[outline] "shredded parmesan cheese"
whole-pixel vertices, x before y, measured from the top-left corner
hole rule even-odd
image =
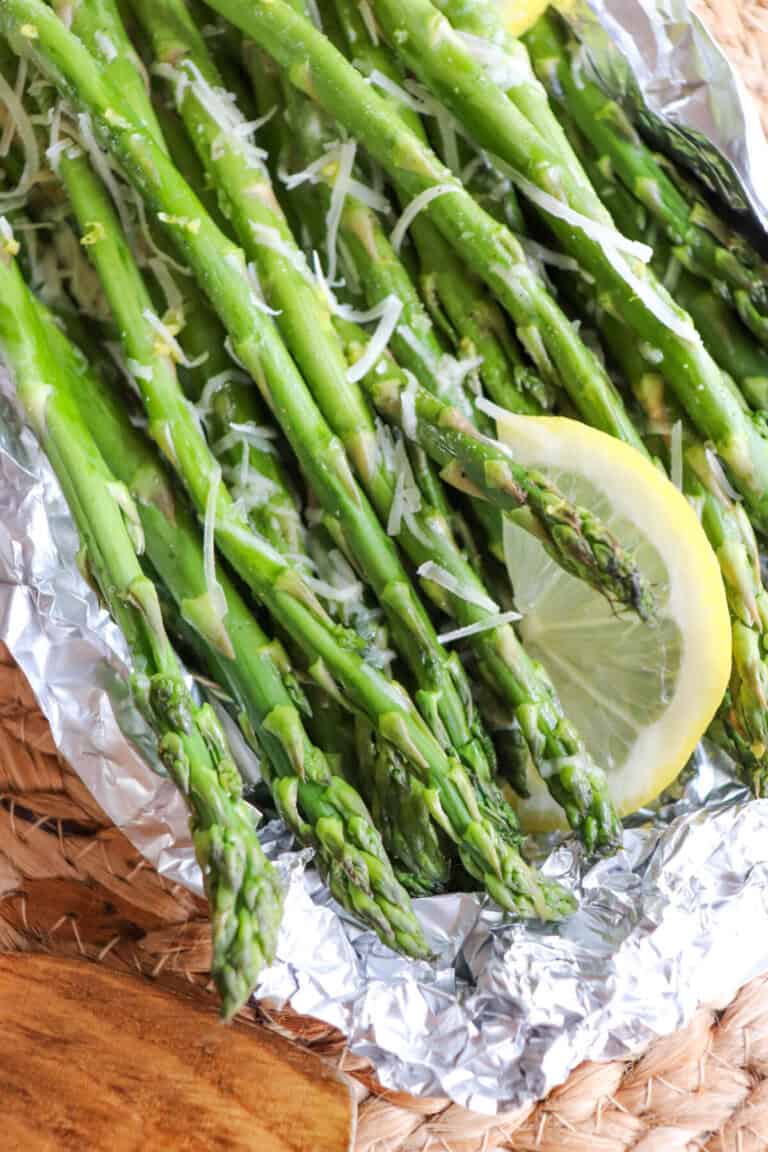
[[[538,187],[514,169],[503,167],[513,182],[528,199],[548,214],[578,228],[593,241],[605,249],[610,249],[616,252],[624,252],[647,264],[652,259],[653,251],[649,245],[630,240],[616,230],[582,215],[560,200]]]
[[[715,486],[725,498],[733,502],[739,502],[740,498],[739,494],[732,486],[715,451],[708,445],[705,449],[705,454],[712,476],[712,480]]]
[[[401,391],[400,396],[402,427],[403,432],[408,439],[415,441],[417,436],[416,393],[418,386],[418,382],[413,374],[409,370],[404,370],[407,380],[407,386]]]
[[[149,258],[148,264],[162,291],[166,301],[167,308],[172,312],[178,315],[183,315],[183,296],[176,284],[166,263],[158,257]]]
[[[218,497],[221,483],[221,468],[215,464],[207,495],[204,525],[204,573],[207,592],[213,611],[221,623],[227,614],[226,599],[222,588],[216,577],[215,560],[215,534]]]
[[[419,213],[423,210],[434,200],[443,195],[461,191],[461,187],[456,184],[445,183],[436,185],[423,191],[410,202],[398,220],[391,234],[390,238],[395,251],[399,253],[404,239],[408,229]]]
[[[444,645],[464,639],[485,631],[502,627],[521,619],[521,614],[513,610],[489,616],[483,620],[467,626],[443,633],[438,635],[438,641]]]
[[[306,183],[316,184],[321,178],[324,170],[338,159],[339,151],[338,147],[333,147],[317,158],[304,168],[293,173],[288,173],[282,170],[277,173],[287,189],[291,191]]]
[[[396,479],[394,492],[387,525],[387,534],[393,537],[399,535],[403,519],[408,523],[408,518],[419,511],[422,503],[420,492],[416,484],[402,437],[397,435],[393,453],[393,462]]]
[[[248,471],[248,457],[247,446],[244,445],[243,459],[245,463],[245,476],[241,476],[240,482],[232,489],[235,507],[240,514],[247,518],[253,510],[264,506],[277,491],[277,486],[273,481],[257,472]]]
[[[524,236],[519,236],[518,239],[526,254],[532,257],[535,261],[567,271],[579,272],[579,264],[574,258],[560,252],[555,251],[532,239]]]
[[[273,441],[275,437],[275,430],[269,427],[262,427],[250,422],[244,423],[231,422],[230,431],[212,446],[213,454],[218,457],[245,442],[256,450],[266,453],[272,453],[276,450]]]
[[[143,199],[138,192],[134,192],[134,203],[138,218],[140,232],[148,248],[154,255],[158,259],[165,263],[179,274],[187,276],[193,275],[191,269],[175,261],[170,255],[157,245],[153,237],[148,223]]]
[[[135,360],[130,358],[126,360],[126,368],[134,380],[141,380],[149,383],[153,377],[153,371],[151,366],[142,364]]]
[[[443,106],[438,105],[435,110],[435,116],[441,141],[442,155],[447,166],[455,175],[459,176],[461,171],[461,164],[458,143],[458,136],[455,119]]]
[[[249,262],[246,266],[246,273],[251,292],[251,298],[252,302],[257,309],[272,317],[281,315],[281,311],[271,308],[265,300],[263,293],[256,266],[253,262]]]
[[[665,299],[660,290],[639,275],[635,274],[627,262],[618,251],[607,246],[603,249],[605,257],[611,266],[622,278],[648,310],[658,321],[679,337],[693,343],[700,343],[700,337],[687,316],[679,310],[672,302]]]
[[[131,233],[131,221],[125,196],[117,180],[110,163],[99,145],[94,133],[90,116],[86,113],[80,113],[77,117],[79,132],[92,164],[108,191],[118,212],[124,230],[129,237]]]
[[[378,28],[375,17],[370,5],[369,0],[358,0],[358,6],[362,20],[371,41],[374,46],[378,46],[380,41]]]
[[[476,408],[491,418],[497,423],[502,422],[510,415],[509,411],[484,397],[479,397],[476,402]]]
[[[371,84],[379,88],[396,101],[420,115],[427,115],[431,114],[431,108],[424,102],[420,100],[403,87],[377,69],[373,69],[367,78]]]
[[[337,265],[337,253],[336,248],[339,224],[345,200],[349,190],[349,186],[355,159],[357,144],[352,138],[343,142],[340,149],[338,167],[331,195],[331,200],[326,218],[326,246],[328,265],[328,279],[331,284],[335,282]]]
[[[103,31],[97,31],[94,38],[101,57],[108,63],[113,61],[117,58],[118,54],[116,47],[109,37]]]
[[[312,275],[308,266],[305,256],[297,246],[280,235],[276,228],[251,221],[250,227],[256,241],[261,245],[274,251],[285,258],[308,282],[312,284]]]
[[[375,366],[385,351],[394,332],[403,307],[402,302],[396,295],[390,294],[377,306],[378,312],[373,309],[369,310],[370,319],[379,319],[378,325],[359,360],[348,368],[347,377],[350,383],[356,383],[365,377]]]
[[[171,328],[165,323],[150,309],[145,309],[142,314],[144,318],[155,332],[157,336],[155,343],[155,351],[158,356],[168,357],[178,364],[189,367],[189,363]]]
[[[390,202],[382,192],[363,183],[352,177],[349,182],[348,193],[350,197],[359,201],[377,212],[387,214],[391,212]]]
[[[362,586],[357,580],[345,586],[337,586],[328,582],[312,576],[304,575],[304,581],[310,589],[323,599],[344,604],[348,604],[360,598],[362,594]]]
[[[458,598],[497,615],[500,610],[499,605],[482,591],[468,585],[463,584],[447,570],[431,561],[427,561],[418,568],[417,575],[421,578],[436,584]]]
[[[506,91],[526,83],[531,78],[531,68],[525,52],[520,45],[520,52],[514,55],[509,51],[483,38],[460,30],[458,34],[465,47],[477,64],[481,65],[491,82]]]

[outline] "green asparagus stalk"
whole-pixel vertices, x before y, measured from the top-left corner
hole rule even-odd
[[[678,273],[673,262],[677,259],[670,250],[663,272],[661,263],[666,253],[664,244],[658,244],[654,266],[659,274],[669,273],[676,298],[692,318],[711,356],[736,383],[750,406],[759,412],[768,410],[768,352],[755,341],[722,299],[714,294],[708,286],[681,266]]]
[[[160,140],[162,136],[157,118],[148,95],[148,80],[144,66],[125,29],[116,0],[77,0],[74,4],[69,0],[54,0],[53,6],[62,18],[70,18],[72,31],[88,45],[94,56],[99,60],[105,76],[123,96],[135,116],[147,130]]]
[[[280,917],[281,897],[277,876],[260,849],[250,810],[241,798],[239,778],[222,732],[210,708],[198,708],[189,696],[174,652],[164,632],[155,589],[143,573],[137,555],[142,540],[138,509],[125,486],[114,478],[82,420],[72,391],[74,379],[70,363],[56,355],[59,343],[52,340],[12,258],[13,240],[6,239],[0,263],[0,339],[16,383],[17,395],[58,476],[79,531],[88,568],[128,642],[134,661],[133,689],[158,740],[160,758],[188,804],[196,854],[204,876],[212,918],[214,978],[222,998],[224,1016],[229,1019],[246,1001],[262,968],[273,960]]]
[[[753,422],[737,402],[723,375],[704,347],[689,318],[675,304],[643,264],[616,251],[617,240],[602,245],[579,226],[563,218],[561,208],[543,208],[548,223],[564,247],[595,280],[634,333],[662,353],[660,369],[701,434],[714,443],[761,530],[768,526],[768,442],[762,428]],[[480,143],[516,170],[528,193],[541,204],[540,191],[558,199],[566,198],[571,209],[597,219],[596,196],[576,188],[565,165],[539,167],[543,157],[527,121],[501,92],[456,33],[428,0],[377,0],[373,7],[384,29],[409,67],[440,96]],[[282,35],[287,21],[273,4],[265,16],[260,2],[249,8],[247,24],[262,26],[262,40],[288,56]],[[459,194],[442,196],[429,207],[437,223],[449,213],[457,224]],[[320,92],[318,61],[312,73],[313,89],[321,100],[327,96],[324,83]],[[370,146],[371,116],[360,117]],[[352,105],[348,92],[337,110],[340,116]],[[229,0],[215,0],[217,9],[229,8]],[[345,112],[350,126],[355,109]],[[332,91],[340,93],[338,81]]]
[[[459,761],[447,755],[423,723],[407,695],[362,660],[357,639],[331,621],[300,575],[251,530],[237,513],[192,415],[167,380],[160,389],[153,371],[153,389],[145,389],[151,430],[164,447],[170,463],[182,478],[200,517],[209,509],[217,545],[279,625],[314,654],[313,673],[333,691],[336,678],[350,704],[368,715],[382,737],[399,750],[412,772],[424,783],[434,817],[450,836],[465,867],[506,909],[552,917],[567,913],[573,903],[560,887],[536,875],[478,807],[471,784]],[[218,230],[155,141],[123,115],[119,95],[106,83],[91,55],[40,0],[2,0],[0,26],[17,49],[33,58],[92,115],[105,141],[154,211],[163,213],[165,225],[182,257],[187,258],[228,330],[232,351],[251,373],[267,399],[280,411],[278,396],[296,372],[269,320],[254,300],[242,253]],[[326,446],[328,465],[342,458],[310,411],[306,413],[305,436]]]
[[[493,78],[525,119],[535,136],[539,156],[547,155],[551,163],[563,169],[562,175],[574,191],[591,201],[595,217],[610,226],[611,216],[594,195],[577,150],[573,149],[567,135],[550,104],[546,89],[535,73],[525,42],[511,34],[503,22],[503,7],[494,0],[434,0],[435,7],[443,13],[456,30],[484,42],[479,45],[480,55],[492,46],[488,66],[493,72]],[[522,215],[518,208],[517,215],[521,227],[511,226],[516,231],[522,230]]]
[[[467,271],[443,237],[423,213],[411,225],[422,271],[422,293],[435,316],[439,317],[462,358],[466,360],[480,359],[477,374],[488,396],[496,403],[522,414],[539,414],[550,398],[540,378],[528,367],[499,307],[486,293],[481,282]],[[335,0],[335,6],[345,37],[347,54],[365,77],[382,76],[401,87],[403,78],[393,58],[382,43],[373,44],[355,0]],[[411,130],[427,142],[420,116],[393,93],[390,98],[393,110]],[[401,363],[410,368],[393,343],[393,350]],[[421,382],[429,388],[430,378],[421,376]]]
[[[729,243],[729,235],[716,216],[700,202],[689,203],[640,137],[617,102],[613,100],[578,67],[573,58],[573,45],[555,14],[547,13],[528,32],[526,38],[538,74],[547,84],[551,99],[564,104],[582,132],[586,133],[596,150],[608,159],[615,174],[631,191],[663,229],[676,257],[689,271],[706,280],[713,289],[733,302],[737,294],[746,293],[763,311],[768,305],[765,268],[752,261],[747,264]]]
[[[403,376],[396,366],[384,361],[388,370],[366,378],[366,387],[378,411],[386,419],[409,432],[441,466],[445,481],[501,509],[530,531],[536,532],[547,550],[558,555],[558,564],[578,578],[589,581],[589,569],[597,563],[605,577],[600,589],[615,603],[631,605],[643,620],[653,617],[653,598],[651,590],[617,546],[615,541],[586,509],[569,506],[543,475],[520,467],[509,447],[479,432],[462,414]],[[569,548],[567,558],[561,551],[564,536],[579,546]],[[410,396],[413,412],[406,414],[403,396]],[[536,528],[530,518],[533,502],[537,508]]]
[[[645,242],[653,247],[652,267],[693,320],[709,352],[722,369],[734,380],[751,406],[759,411],[768,408],[768,353],[755,342],[739,321],[726,301],[685,268],[664,236],[658,236],[658,229],[646,209],[623,184],[617,182],[611,166],[595,153],[591,145],[572,123],[567,123],[570,137],[578,141],[579,151],[596,191],[609,207],[616,222],[627,237]]]

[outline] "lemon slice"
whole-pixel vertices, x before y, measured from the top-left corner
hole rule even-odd
[[[499,4],[504,24],[508,31],[516,36],[520,36],[535,23],[549,5],[550,0],[500,0]]]
[[[718,563],[695,513],[681,493],[637,450],[575,421],[556,417],[524,418],[495,408],[499,438],[510,446],[521,463],[541,469],[572,500],[597,514],[631,553],[655,590],[657,618],[652,626],[612,607],[597,591],[558,568],[535,537],[510,522],[505,525],[505,553],[526,648],[549,672],[568,716],[577,727],[596,763],[607,772],[611,796],[620,815],[628,815],[657,797],[679,774],[721,703],[730,676],[731,642],[729,615]],[[565,826],[562,812],[538,778],[531,781],[531,798],[514,800],[526,831],[546,831]]]

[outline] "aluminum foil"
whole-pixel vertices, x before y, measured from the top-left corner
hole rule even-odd
[[[278,822],[266,823],[261,838],[286,879],[287,903],[276,963],[264,975],[257,994],[334,1024],[348,1036],[351,1050],[370,1059],[382,1083],[391,1089],[445,1097],[488,1114],[526,1104],[558,1085],[581,1060],[633,1056],[655,1039],[684,1025],[701,1002],[725,1003],[741,984],[768,966],[768,801],[752,801],[711,749],[700,747],[683,783],[656,811],[637,814],[627,826],[620,854],[590,866],[572,839],[538,847],[546,871],[578,893],[579,912],[560,927],[505,922],[497,908],[475,893],[419,900],[416,906],[436,955],[435,963],[411,962],[395,955],[355,924],[332,902],[312,866],[311,851],[297,851]],[[76,570],[76,536],[56,480],[31,434],[17,421],[10,384],[0,376],[0,635],[24,671],[52,727],[55,742],[111,818],[161,872],[198,891],[201,886],[188,835],[184,808],[172,785],[152,769],[152,742],[126,691],[127,654],[122,638]],[[745,108],[721,57],[677,0],[599,0],[600,18],[629,52],[637,86],[649,109],[674,114],[677,134],[699,146],[701,131],[727,146],[728,162],[744,179],[744,202],[765,211],[768,151],[754,152]],[[589,41],[595,20],[579,15],[578,30]],[[595,58],[609,59],[601,36]]]
[[[731,63],[685,0],[554,0],[586,47],[589,60],[601,84],[624,104],[632,118],[663,144],[663,148],[694,168],[700,178],[736,211],[751,211],[764,229],[768,229],[768,152],[757,109]]]

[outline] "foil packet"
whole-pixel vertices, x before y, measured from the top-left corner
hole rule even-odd
[[[264,974],[256,994],[328,1022],[347,1034],[350,1050],[370,1060],[382,1085],[392,1090],[443,1097],[488,1114],[519,1107],[547,1094],[583,1059],[632,1057],[658,1037],[682,1027],[701,1003],[726,1003],[743,983],[768,967],[768,801],[751,800],[714,749],[701,745],[673,796],[627,822],[622,852],[609,859],[588,863],[572,837],[539,845],[543,869],[578,894],[580,910],[562,926],[508,922],[482,894],[452,894],[415,902],[436,959],[429,963],[403,960],[352,921],[330,898],[312,865],[312,851],[297,851],[279,822],[267,823],[260,832],[266,850],[280,868],[286,885],[286,911],[275,964]],[[9,380],[0,374],[0,637],[25,673],[50,724],[56,744],[113,821],[164,875],[201,891],[182,800],[154,762],[153,743],[127,692],[128,655],[122,638],[77,570],[77,537],[57,482],[33,436],[18,420]],[[682,0],[599,0],[569,8],[568,16],[591,54],[601,79],[628,101],[645,124],[686,157],[735,210],[752,209],[758,221],[768,222],[768,148],[730,65]],[[258,768],[249,760],[243,769],[250,777]]]

